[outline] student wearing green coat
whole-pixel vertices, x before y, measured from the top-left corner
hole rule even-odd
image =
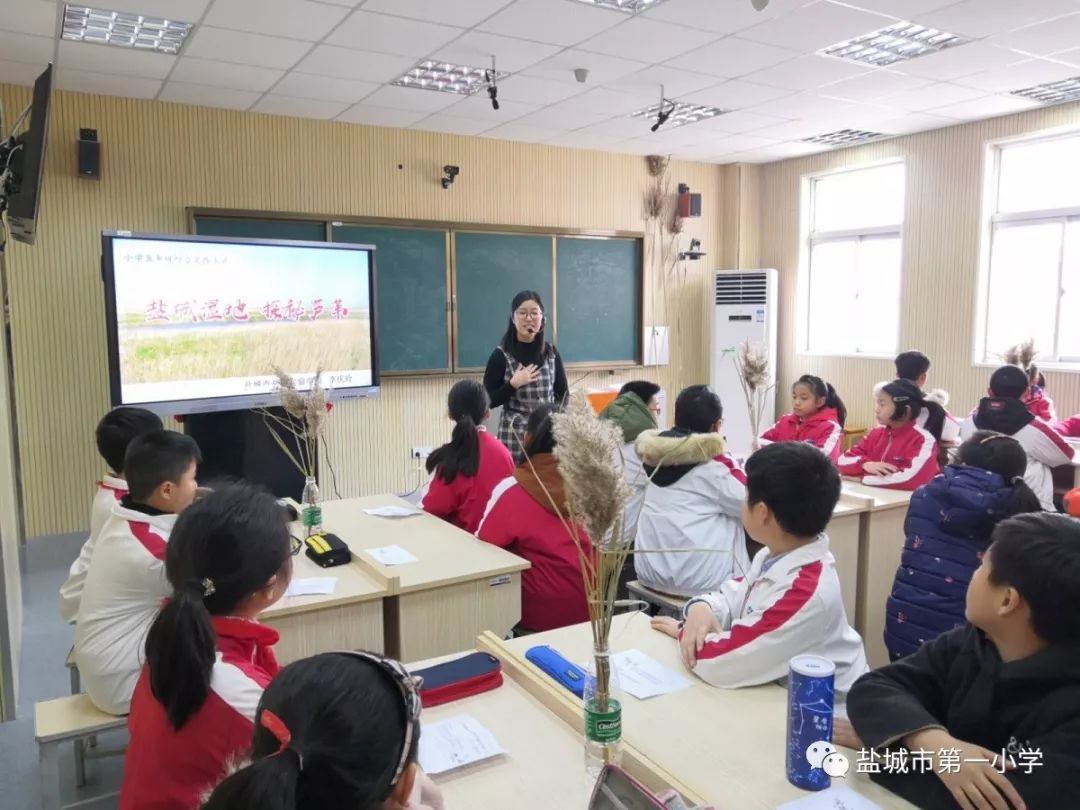
[[[621,389],[618,397],[601,412],[600,417],[616,424],[622,431],[624,444],[621,451],[625,480],[633,493],[627,504],[624,522],[623,537],[627,542],[633,539],[648,480],[635,447],[636,440],[643,431],[657,429],[660,407],[657,397],[661,389],[658,385],[645,381],[633,381],[625,384]]]

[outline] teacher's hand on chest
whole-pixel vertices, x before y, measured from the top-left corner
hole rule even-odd
[[[538,380],[540,375],[538,365],[532,364],[530,365],[521,367],[511,376],[510,385],[516,390],[521,388]]]

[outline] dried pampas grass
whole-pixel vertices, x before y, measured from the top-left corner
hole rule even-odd
[[[1032,338],[1028,340],[1008,348],[1004,354],[1004,359],[1007,364],[1018,366],[1026,371],[1032,366],[1039,353]]]
[[[669,162],[667,157],[656,155],[648,155],[645,158],[647,168],[650,176],[655,177],[660,177],[665,173]]]
[[[316,371],[310,391],[305,393],[298,390],[294,378],[279,367],[273,365],[272,370],[278,385],[282,408],[287,416],[283,418],[267,409],[258,409],[267,428],[279,447],[305,477],[316,477],[315,465],[318,441],[325,431],[329,410],[326,392],[321,381],[322,369]],[[294,446],[290,446],[283,434],[292,438]]]
[[[746,400],[753,436],[757,437],[760,433],[761,423],[766,405],[767,395],[776,386],[771,380],[768,355],[763,345],[744,341],[734,353],[734,361],[736,365],[739,379]]]

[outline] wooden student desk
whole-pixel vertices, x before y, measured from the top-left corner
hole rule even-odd
[[[859,548],[862,525],[865,516],[869,509],[869,505],[865,499],[842,496],[834,510],[832,519],[826,529],[830,544],[830,549],[836,561],[836,569],[840,583],[845,611],[849,623],[854,624],[857,607],[857,590],[859,563]]]
[[[352,563],[386,589],[384,616],[386,654],[399,660],[414,661],[436,657],[472,647],[478,634],[488,629],[503,637],[521,618],[521,571],[530,567],[530,562],[485,542],[427,513],[398,519],[367,515],[363,509],[384,506],[410,506],[402,499],[389,495],[371,496],[323,503],[323,527],[347,543],[354,556]],[[391,545],[402,547],[419,559],[415,562],[396,566],[382,566],[364,550]]]
[[[692,688],[642,701],[626,694],[622,695],[624,744],[673,777],[688,791],[719,807],[770,810],[784,803],[809,795],[787,782],[785,764],[787,689],[774,685],[731,690],[709,686],[684,670],[675,640],[651,629],[647,615],[636,613],[616,617],[611,631],[612,652],[636,648],[673,671],[687,674],[693,682]],[[584,663],[592,653],[590,626],[583,624],[505,642],[485,634],[479,645],[502,659],[508,671],[522,669],[547,678],[523,657],[531,646],[549,644],[569,660]],[[855,773],[856,752],[846,751],[853,769],[846,779],[834,779],[833,784],[846,785],[886,810],[911,810],[912,805],[871,782],[868,776]],[[581,702],[549,678],[562,704],[553,710],[581,720]]]
[[[845,479],[842,486],[842,498],[857,502],[861,500],[868,508],[862,515],[859,545],[858,579],[854,627],[863,637],[870,666],[876,668],[889,663],[887,651],[883,639],[885,624],[886,604],[901,557],[905,539],[904,524],[912,492],[868,486]]]

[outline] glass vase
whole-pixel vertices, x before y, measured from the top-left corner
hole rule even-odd
[[[622,749],[621,702],[616,696],[618,691],[618,679],[607,647],[599,647],[594,650],[593,658],[586,667],[586,681],[583,695],[584,711],[584,751],[586,771],[594,781],[606,764],[619,765],[621,761]]]

